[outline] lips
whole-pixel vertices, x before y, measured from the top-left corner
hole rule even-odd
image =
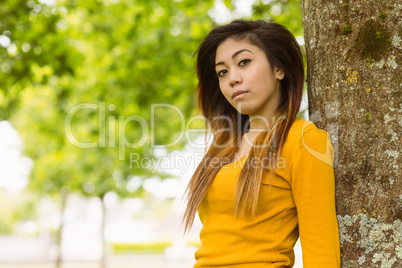
[[[232,94],[232,98],[234,98],[239,95],[245,93],[249,92],[247,91],[239,90],[237,91]]]

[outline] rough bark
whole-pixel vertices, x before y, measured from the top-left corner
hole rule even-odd
[[[342,267],[402,267],[402,173],[401,156],[402,96],[401,92],[402,78],[402,21],[401,17],[402,7],[400,0],[375,1],[353,0],[301,0],[302,15],[306,46],[309,107],[310,120],[314,121],[318,127],[329,131],[336,154],[335,162],[336,198],[342,257]]]

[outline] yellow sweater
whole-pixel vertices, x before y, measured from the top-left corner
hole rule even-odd
[[[207,194],[198,211],[203,227],[200,233],[201,246],[195,253],[196,263],[193,268],[219,267],[238,268],[293,267],[294,262],[293,247],[299,236],[301,241],[304,268],[325,268],[340,267],[340,250],[338,228],[335,206],[335,188],[333,164],[334,154],[328,133],[317,128],[312,122],[297,118],[291,127],[281,155],[285,161],[285,165],[276,170],[270,187],[270,172],[266,173],[262,183],[256,217],[252,219],[243,217],[237,219],[234,214],[235,204],[234,194],[237,182],[242,166],[247,163],[248,154],[239,160],[222,167],[208,190]]]

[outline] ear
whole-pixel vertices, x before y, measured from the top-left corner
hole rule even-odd
[[[284,71],[281,70],[276,67],[275,68],[275,75],[276,79],[281,80],[283,79],[285,75]]]

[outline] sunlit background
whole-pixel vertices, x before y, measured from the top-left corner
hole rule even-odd
[[[204,124],[196,110],[194,62],[192,55],[203,38],[214,25],[228,22],[235,18],[271,19],[287,26],[295,35],[300,45],[304,45],[299,2],[294,0],[277,0],[253,1],[249,0],[215,1],[178,0],[170,1],[142,0],[74,0],[3,0],[0,7],[0,267],[109,267],[174,268],[191,267],[194,263],[194,253],[200,245],[199,232],[202,226],[197,217],[191,231],[184,235],[181,220],[185,207],[183,196],[186,186],[206,150]],[[297,267],[302,267],[300,246],[298,242],[295,249]],[[306,117],[307,102],[304,98],[300,117]],[[143,137],[144,143],[136,147]]]

